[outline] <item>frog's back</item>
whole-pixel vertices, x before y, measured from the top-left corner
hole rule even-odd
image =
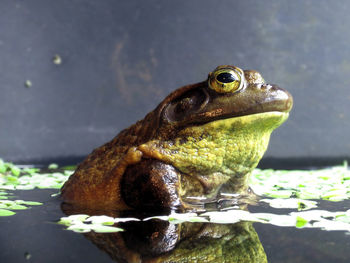
[[[154,120],[154,113],[150,112],[144,119],[137,122],[128,128],[123,130],[115,137],[110,141],[91,152],[82,163],[80,163],[75,172],[65,184],[62,189],[62,194],[72,197],[68,199],[75,199],[74,195],[80,195],[82,190],[88,188],[94,188],[98,189],[98,185],[105,182],[107,176],[118,164],[126,154],[130,148],[135,147],[149,140],[154,134],[155,129],[152,127],[155,125]]]

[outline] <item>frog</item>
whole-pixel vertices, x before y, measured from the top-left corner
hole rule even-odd
[[[267,149],[271,133],[287,120],[293,105],[293,99],[290,93],[277,85],[266,83],[260,72],[253,70],[244,70],[234,65],[221,65],[209,73],[205,81],[184,86],[170,93],[156,108],[134,124],[123,130],[110,141],[94,150],[79,165],[62,187],[61,194],[64,203],[91,209],[110,209],[123,211],[135,209],[142,210],[160,210],[173,209],[184,210],[193,209],[193,204],[188,200],[214,200],[221,193],[245,194],[249,191],[249,177],[258,164]]]

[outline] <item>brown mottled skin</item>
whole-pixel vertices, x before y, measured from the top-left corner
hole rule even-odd
[[[204,168],[198,160],[192,158],[195,154],[190,153],[192,145],[189,141],[194,140],[193,148],[199,149],[197,143],[206,142],[215,135],[215,131],[206,131],[208,124],[219,122],[218,127],[222,127],[220,120],[232,119],[239,119],[240,126],[246,116],[269,112],[280,112],[288,114],[292,106],[292,98],[289,93],[274,85],[265,84],[264,80],[258,72],[250,70],[245,70],[240,81],[245,84],[242,89],[228,92],[214,90],[206,81],[180,88],[168,95],[158,106],[143,119],[121,132],[111,141],[93,151],[79,166],[62,188],[62,197],[65,202],[79,206],[100,209],[113,209],[122,210],[134,208],[143,209],[150,207],[160,208],[175,207],[186,207],[184,196],[196,196],[213,197],[224,184],[237,185],[229,189],[234,191],[247,190],[247,176],[256,166],[265,149],[255,142],[257,136],[244,142],[260,148],[257,153],[252,150],[235,158],[236,166],[222,165],[223,160],[204,160],[205,164],[213,162],[210,169]],[[286,118],[271,121],[274,117],[269,117],[264,125],[265,120],[258,120],[257,128],[265,131],[268,127],[270,132],[280,125]],[[208,146],[208,154],[222,146]],[[220,66],[214,73],[219,69],[236,69],[231,66]],[[213,145],[219,145],[220,139],[216,138]],[[248,132],[253,133],[254,128],[252,124]],[[265,143],[267,148],[268,139],[264,139]],[[233,173],[238,178],[232,178]],[[240,133],[239,129],[233,133]],[[188,165],[186,155],[190,161]]]

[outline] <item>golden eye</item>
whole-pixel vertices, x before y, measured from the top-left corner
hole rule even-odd
[[[215,90],[216,92],[223,93],[234,92],[240,90],[244,85],[245,80],[244,79],[244,71],[236,67],[230,66],[219,66],[213,72],[209,74],[209,78],[208,82],[211,89]]]

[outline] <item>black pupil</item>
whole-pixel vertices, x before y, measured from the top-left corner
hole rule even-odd
[[[222,83],[230,83],[235,81],[236,80],[233,75],[233,74],[225,72],[223,73],[221,73],[216,77],[217,81],[221,82]]]

